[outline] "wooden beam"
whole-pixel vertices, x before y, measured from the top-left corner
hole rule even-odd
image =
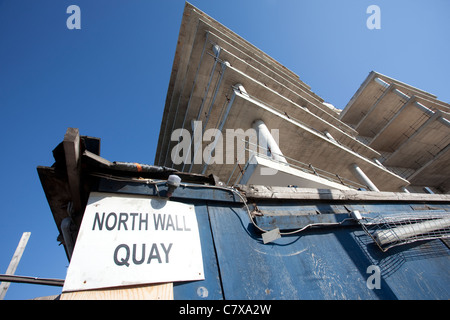
[[[164,283],[162,284],[152,284],[139,286],[111,288],[103,289],[62,293],[60,299],[61,300],[173,300],[173,283]]]
[[[444,194],[435,194],[409,193],[361,191],[353,190],[320,189],[298,188],[288,187],[245,185],[238,185],[237,188],[244,193],[248,199],[266,199],[270,200],[277,199],[306,200],[313,200],[326,201],[330,200],[349,201],[392,201],[421,202],[450,202],[450,195]]]
[[[81,153],[80,146],[80,139],[79,130],[76,128],[68,128],[64,137],[63,143],[66,163],[67,173],[69,185],[72,201],[73,208],[73,212],[80,212],[82,207],[82,202],[80,190],[80,176],[81,168],[80,163]]]
[[[24,232],[21,238],[14,254],[7,269],[6,274],[7,275],[14,275],[24,251],[27,243],[31,234],[30,232]],[[0,285],[0,300],[3,300],[10,285],[10,282],[2,282]]]

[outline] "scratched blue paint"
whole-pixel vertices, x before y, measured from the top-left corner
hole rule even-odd
[[[362,272],[364,265],[363,261],[352,261],[344,247],[348,240],[344,240],[344,246],[338,238],[335,233],[347,233],[349,230],[320,230],[308,231],[299,235],[282,237],[273,243],[264,245],[254,227],[249,224],[247,213],[238,208],[215,207],[209,209],[215,242],[221,271],[224,293],[227,298],[234,299],[376,299],[378,293],[367,289],[366,282],[366,275]],[[383,292],[382,298],[394,298]],[[355,268],[355,262],[361,266]]]
[[[450,250],[444,241],[438,240],[417,242],[393,248],[383,253],[356,223],[339,226],[310,228],[298,234],[282,237],[270,244],[263,244],[260,232],[251,224],[248,215],[239,198],[219,189],[197,188],[177,188],[172,200],[194,204],[198,221],[206,280],[174,283],[174,299],[450,299]],[[364,215],[398,212],[413,213],[432,211],[450,212],[450,204],[446,203],[428,205],[419,203],[392,202],[310,201],[265,200],[257,201],[257,208],[275,221],[279,216],[285,223],[290,216],[301,222],[300,215],[314,215],[314,220],[331,220],[343,217],[352,210],[359,210]],[[158,192],[152,187],[147,185],[108,181],[99,186],[100,191],[140,194],[156,196]],[[370,275],[366,269],[372,265],[378,266],[381,272],[380,289],[369,289],[367,282]]]
[[[407,245],[392,249],[386,253],[381,252],[371,241],[369,237],[358,227],[322,228],[312,229],[297,235],[283,237],[271,244],[264,245],[254,227],[250,225],[247,213],[243,209],[220,206],[209,207],[212,228],[221,272],[224,293],[227,298],[236,299],[448,299],[450,295],[450,276],[448,269],[450,262],[449,250],[440,240],[436,240]],[[368,277],[367,268],[371,265],[378,265],[381,271],[381,289],[369,289],[366,284]]]
[[[195,207],[196,215],[199,229],[202,252],[203,263],[205,276],[205,280],[200,281],[182,282],[174,283],[174,299],[198,299],[219,300],[223,299],[222,289],[221,289],[219,273],[215,253],[210,227],[207,207],[205,203],[200,203],[196,202]]]

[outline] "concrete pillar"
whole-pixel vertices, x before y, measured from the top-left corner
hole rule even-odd
[[[288,163],[281,151],[276,140],[274,138],[269,130],[265,124],[262,120],[257,120],[253,122],[253,128],[257,131],[258,143],[260,147],[269,149],[271,153],[271,156],[274,160],[285,163]]]
[[[239,90],[241,94],[248,96],[249,96],[247,92],[242,84],[238,83],[239,84],[235,84],[235,87]]]
[[[337,142],[333,137],[328,131],[324,131],[325,136],[330,140],[337,143]]]
[[[377,78],[374,79],[375,82],[379,84],[385,88],[388,88],[389,87],[389,83],[388,83],[381,79],[377,77]]]
[[[379,192],[380,191],[366,175],[357,164],[353,163],[351,166],[352,171],[357,179],[363,184],[367,186],[371,191],[375,191]]]
[[[372,158],[375,163],[380,166],[384,168],[385,168],[383,164],[376,158]]]
[[[427,187],[423,187],[423,189],[426,193],[430,194],[434,194],[434,192],[430,189],[432,188]]]

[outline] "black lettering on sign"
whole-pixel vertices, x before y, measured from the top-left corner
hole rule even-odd
[[[137,230],[138,227],[140,231],[141,230],[148,230],[148,221],[149,223],[148,213],[130,213],[122,212],[118,215],[113,212],[106,214],[104,211],[100,217],[99,212],[96,212],[94,218],[92,230],[97,230],[102,231],[104,226],[106,226],[106,230],[111,231],[117,227],[117,230],[126,230],[124,231],[133,230]],[[162,221],[162,225],[165,225],[165,221]]]
[[[140,214],[139,226],[139,230],[143,230],[141,229],[143,224],[144,222],[145,224],[145,230],[148,230],[148,214],[146,213],[145,215],[145,219],[142,218],[142,214]]]
[[[110,231],[114,229],[117,223],[117,215],[113,212],[111,212],[107,217],[105,223],[106,229]],[[111,225],[111,220],[113,220],[112,224]],[[112,217],[115,219],[110,219]]]
[[[125,244],[119,244],[121,245],[117,246],[114,252],[114,261],[116,265],[121,266],[126,265],[128,268],[129,264],[128,262],[130,255],[130,248]],[[121,257],[119,261],[119,250],[123,248],[126,251],[122,250],[120,255]],[[122,254],[126,253],[125,254],[125,255]]]
[[[113,258],[115,264],[119,266],[130,266],[130,256],[132,256],[131,261],[134,265],[140,265],[144,263],[145,259],[148,256],[146,264],[151,264],[152,262],[163,263],[169,263],[169,254],[173,246],[173,243],[169,243],[168,245],[159,242],[160,250],[157,243],[152,243],[151,246],[147,246],[145,243],[140,245],[134,244],[132,245],[132,249],[126,244],[122,244],[118,245],[114,251]],[[146,250],[149,247],[151,248],[147,254]],[[164,256],[164,259],[162,259],[161,252]]]
[[[151,248],[150,254],[147,261],[147,264],[150,264],[152,259],[157,259],[159,263],[163,262],[161,260],[157,246],[157,245],[158,244],[154,243]]]
[[[169,213],[168,215],[164,214],[154,214],[153,213],[155,230],[169,230],[169,228],[174,231],[191,231],[191,229],[186,226],[185,216],[183,214],[183,224],[181,224],[181,218],[179,223],[179,216],[175,214],[175,220]]]
[[[169,263],[169,253],[172,247],[173,243],[170,243],[167,249],[163,243],[162,243],[160,244],[165,254],[165,262],[168,263]]]
[[[138,215],[138,213],[130,213],[130,215],[132,218],[132,230],[135,230],[135,220],[137,219],[135,219]]]
[[[139,265],[143,263],[145,259],[145,244],[142,244],[142,248],[141,259],[139,260],[136,259],[136,250],[137,252],[136,246],[138,245],[134,244],[133,245],[133,263],[137,265]]]
[[[105,225],[107,231],[111,231],[115,229],[127,231],[130,230],[135,231],[138,227],[140,231],[143,230],[148,231],[149,221],[148,213],[128,213],[122,212],[117,215],[114,211],[107,214],[104,211],[100,216],[99,212],[96,212],[94,218],[92,229],[102,231]],[[186,218],[183,214],[181,222],[181,216],[179,215],[163,214],[153,214],[154,230],[168,231],[166,230],[175,231],[192,231],[186,224]]]
[[[185,231],[191,231],[191,229],[186,227],[185,216],[183,216],[183,220],[184,228]]]
[[[119,219],[118,230],[122,229],[121,228],[121,224],[122,226],[123,224],[124,230],[128,230],[126,223],[128,219],[128,214],[126,213],[120,213],[119,215]]]
[[[98,229],[101,230],[102,230],[105,216],[105,212],[103,212],[101,220],[100,219],[99,214],[97,211],[94,218],[94,222],[92,230],[95,230],[96,223],[97,221]]]

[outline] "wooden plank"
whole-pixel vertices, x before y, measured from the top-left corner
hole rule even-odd
[[[31,234],[31,232],[24,232],[21,238],[14,254],[7,269],[6,274],[7,275],[14,275],[24,251],[27,243]],[[10,282],[2,282],[0,285],[0,300],[3,300],[10,285]]]
[[[71,198],[70,191],[66,180],[61,177],[56,171],[54,167],[50,167],[38,166],[37,169],[38,173],[41,183],[43,189],[52,213],[55,222],[58,229],[60,230],[61,221],[68,216],[67,211],[67,204]]]
[[[80,139],[79,130],[76,128],[68,128],[64,137],[63,143],[66,163],[67,173],[70,190],[73,206],[73,212],[81,212],[82,204],[80,190],[80,174],[81,170],[80,159],[81,158],[80,151]]]
[[[450,195],[444,194],[430,194],[414,193],[378,192],[366,191],[348,190],[326,189],[291,188],[287,187],[256,186],[252,185],[248,186],[243,185],[239,185],[238,189],[244,192],[247,198],[254,199],[282,199],[305,200],[323,200],[368,201],[388,201],[429,202],[450,202]]]
[[[173,300],[173,283],[164,283],[162,284],[151,284],[142,286],[122,287],[93,290],[63,293],[62,292],[60,300]]]

